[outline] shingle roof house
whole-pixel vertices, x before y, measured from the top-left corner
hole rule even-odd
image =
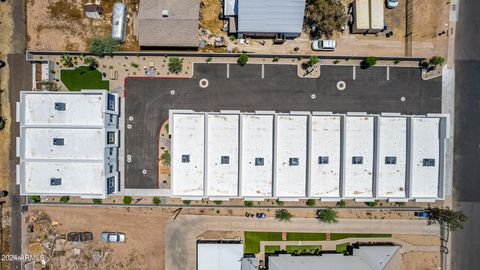
[[[138,33],[140,46],[145,47],[198,47],[199,43],[198,31],[199,27],[199,18],[200,0],[142,0],[140,3],[138,17]]]

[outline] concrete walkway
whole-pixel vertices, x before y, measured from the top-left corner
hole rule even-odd
[[[427,226],[427,222],[423,220],[379,219],[340,219],[338,223],[334,224],[323,224],[312,218],[295,218],[290,222],[278,222],[273,218],[269,218],[262,220],[242,217],[198,216],[183,215],[174,220],[167,221],[165,235],[166,242],[165,247],[165,269],[174,270],[179,269],[196,270],[196,240],[199,235],[208,230],[221,231],[261,231],[284,232],[320,232],[343,233],[378,233],[401,234],[439,235],[439,226],[435,225]],[[348,241],[344,239],[343,242]]]

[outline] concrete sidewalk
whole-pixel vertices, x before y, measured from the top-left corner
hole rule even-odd
[[[422,220],[364,219],[340,219],[338,223],[334,224],[324,224],[315,219],[294,218],[291,222],[279,222],[272,218],[268,218],[263,220],[240,217],[200,216],[180,216],[175,220],[168,221],[166,225],[165,236],[166,241],[165,248],[165,269],[173,270],[180,269],[196,269],[196,239],[199,235],[208,230],[227,231],[261,231],[284,232],[320,232],[343,233],[379,233],[402,234],[439,235],[440,230],[438,225],[434,225],[428,226],[426,221]]]

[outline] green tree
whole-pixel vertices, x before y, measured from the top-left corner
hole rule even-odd
[[[378,58],[374,56],[370,56],[368,57],[367,57],[361,62],[361,66],[364,68],[368,68],[372,67],[377,64]]]
[[[96,37],[91,40],[89,48],[90,52],[95,55],[102,57],[103,56],[108,55],[119,49],[119,45],[111,36],[108,36],[104,37]]]
[[[40,203],[41,201],[41,197],[37,195],[32,195],[28,197],[30,203]]]
[[[102,204],[102,199],[92,199],[93,204]]]
[[[340,207],[341,208],[347,207],[346,206],[347,204],[345,200],[341,200],[337,202],[336,205]]]
[[[274,56],[272,61],[275,62],[277,62],[281,59],[277,56]]]
[[[248,207],[252,207],[253,206],[253,202],[251,201],[244,201],[244,206]]]
[[[318,219],[322,222],[325,223],[336,223],[338,222],[337,217],[337,211],[333,210],[335,209],[328,208],[326,209],[319,209],[316,214]]]
[[[319,37],[324,36],[328,38],[332,36],[335,31],[342,31],[342,27],[346,26],[347,20],[347,15],[345,11],[345,7],[343,6],[342,1],[332,0],[308,0],[307,3],[306,14],[307,20],[315,23],[316,27],[311,29],[314,36]]]
[[[442,66],[445,62],[445,58],[441,56],[432,56],[429,60],[429,64],[436,67],[437,66]]]
[[[191,200],[183,200],[183,204],[188,206],[189,205],[191,204]]]
[[[168,69],[170,73],[172,73],[177,74],[181,72],[183,68],[183,59],[176,57],[171,57],[173,58],[169,58]]]
[[[450,230],[454,231],[459,229],[463,229],[463,224],[468,220],[468,216],[467,216],[461,211],[454,211],[449,209],[445,209],[436,207],[436,208],[429,209],[430,221],[431,223],[435,223],[446,224],[449,228]]]
[[[284,209],[278,209],[277,211],[276,209],[275,217],[278,221],[285,222],[286,222],[290,221],[293,216],[288,210]]]
[[[130,205],[132,203],[132,199],[133,200],[131,196],[124,196],[123,199],[123,203],[126,205]]]
[[[156,196],[152,198],[152,202],[154,205],[158,205],[162,202],[161,201],[159,197]]]
[[[318,63],[319,63],[319,59],[318,56],[312,56],[310,57],[308,62],[309,66],[312,66]]]
[[[316,204],[316,200],[314,199],[309,199],[306,201],[306,205],[312,207],[314,207]]]
[[[284,202],[279,199],[277,199],[276,202],[277,205],[282,206],[286,203]]]
[[[170,152],[166,150],[167,151],[164,151],[160,157],[160,160],[162,160],[162,164],[165,166],[170,166],[171,162],[171,156]]]
[[[62,196],[59,201],[61,202],[59,203],[68,203],[70,199],[70,197],[68,196]]]
[[[243,66],[243,65],[247,64],[248,60],[248,58],[249,58],[247,54],[243,53],[241,54],[240,54],[237,60],[237,63]]]

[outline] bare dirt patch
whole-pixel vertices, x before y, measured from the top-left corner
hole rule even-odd
[[[219,15],[222,7],[221,0],[202,0],[200,7],[201,7],[200,12],[200,27],[204,29],[209,29],[207,30],[211,31],[213,35],[225,33],[222,30],[223,22],[219,19]]]
[[[409,252],[401,255],[402,259],[402,265],[401,270],[424,270],[439,269],[440,263],[440,254],[436,252]]]
[[[161,209],[145,208],[140,209],[130,208],[96,207],[51,207],[31,206],[29,208],[28,227],[32,230],[27,234],[31,253],[43,250],[40,244],[51,238],[59,238],[55,241],[49,241],[55,243],[57,251],[64,251],[65,255],[53,256],[52,263],[55,269],[73,269],[72,266],[77,266],[81,269],[164,269],[164,243],[165,239],[164,224],[168,217],[172,215],[169,211]],[[68,243],[60,237],[72,231],[80,232],[84,231],[93,232],[94,240],[87,243]],[[114,232],[122,232],[126,234],[126,243],[107,243],[100,240],[100,236],[103,231]]]
[[[111,28],[112,10],[115,0],[103,0],[101,3],[104,13],[101,19],[97,20],[87,18],[83,13],[83,5],[89,2],[88,0],[29,0],[27,3],[27,32],[28,48],[35,50],[86,50],[91,39],[95,37],[102,37],[111,34]],[[133,36],[133,14],[136,12],[138,0],[126,0],[128,14],[126,42],[122,45],[122,49],[131,50],[139,50],[138,43]]]

